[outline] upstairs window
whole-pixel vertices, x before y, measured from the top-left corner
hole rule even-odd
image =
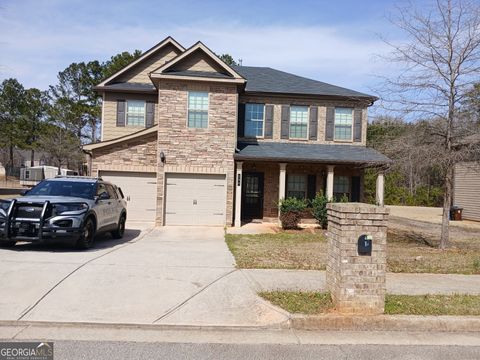
[[[146,102],[139,100],[127,100],[126,126],[140,126],[145,127]]]
[[[208,92],[188,92],[188,128],[208,128],[208,111],[209,103]]]
[[[245,107],[245,126],[244,133],[245,137],[264,137],[264,104],[247,103]]]
[[[353,108],[335,108],[335,134],[334,139],[344,141],[352,141],[352,135],[353,113]]]
[[[287,197],[294,197],[298,199],[305,199],[307,195],[307,176],[305,175],[291,175],[289,174],[287,178]]]
[[[308,127],[308,106],[290,106],[290,128],[289,137],[292,139],[307,139]]]

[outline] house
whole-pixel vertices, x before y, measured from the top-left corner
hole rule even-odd
[[[102,118],[102,141],[84,146],[90,175],[98,175],[119,185],[127,198],[129,220],[153,220],[158,225],[240,225],[242,221],[250,219],[274,219],[278,217],[277,202],[283,197],[312,198],[317,191],[324,191],[330,198],[346,195],[352,201],[361,201],[363,197],[363,169],[371,166],[382,167],[390,161],[387,157],[366,146],[367,108],[377,99],[373,96],[266,67],[228,66],[200,41],[187,49],[169,36],[130,64],[98,85],[95,90],[103,97]],[[380,171],[377,181],[377,201],[383,205],[383,175]]]

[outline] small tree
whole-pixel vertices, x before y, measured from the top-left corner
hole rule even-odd
[[[315,197],[311,202],[312,208],[312,214],[318,223],[323,229],[327,228],[328,221],[327,214],[327,210],[326,205],[330,202],[327,197],[322,192],[318,192]]]
[[[445,249],[449,243],[449,211],[452,201],[453,170],[456,163],[472,159],[478,148],[471,144],[464,146],[456,146],[474,129],[479,126],[461,113],[461,104],[480,76],[480,8],[477,2],[465,0],[437,0],[433,8],[423,12],[410,5],[398,9],[398,16],[391,20],[409,39],[401,44],[388,43],[394,50],[387,58],[391,62],[399,64],[402,68],[398,76],[386,78],[382,95],[383,104],[388,109],[409,114],[416,114],[418,119],[425,119],[418,126],[418,135],[422,135],[420,143],[423,161],[436,166],[442,174],[444,181],[444,197],[440,248]]]
[[[290,198],[282,199],[279,204],[280,218],[283,229],[297,229],[301,218],[302,214],[307,207],[307,201],[304,199],[299,199],[292,197],[288,197]]]

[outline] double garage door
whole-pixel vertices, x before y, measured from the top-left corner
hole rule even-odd
[[[193,174],[167,173],[165,191],[165,225],[225,225],[226,198],[226,186],[225,175]],[[100,177],[120,187],[127,201],[128,220],[154,222],[156,217],[157,185],[156,173],[105,171],[100,171]]]
[[[166,173],[166,180],[165,211],[165,225],[225,225],[226,196],[226,186],[225,175],[188,174],[170,173]]]

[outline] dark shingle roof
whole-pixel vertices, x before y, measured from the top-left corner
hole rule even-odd
[[[167,75],[188,76],[200,77],[215,78],[223,78],[228,79],[233,78],[230,76],[222,73],[214,72],[195,71],[191,70],[185,70],[181,71],[170,71],[163,73]]]
[[[94,89],[98,90],[102,90],[121,91],[145,92],[156,92],[156,90],[155,86],[151,83],[133,83],[124,82],[120,83],[115,83],[103,86],[99,86]]]
[[[236,66],[231,67],[242,76],[247,79],[245,92],[280,93],[307,95],[316,95],[333,96],[376,99],[374,96],[322,82],[266,67]]]
[[[291,161],[296,162],[303,161],[334,164],[338,163],[353,164],[386,164],[392,162],[389,158],[373,149],[362,146],[333,144],[309,144],[286,142],[261,142],[255,143],[239,142],[238,145],[239,152],[235,153],[235,158],[239,160],[258,160],[281,161]]]

